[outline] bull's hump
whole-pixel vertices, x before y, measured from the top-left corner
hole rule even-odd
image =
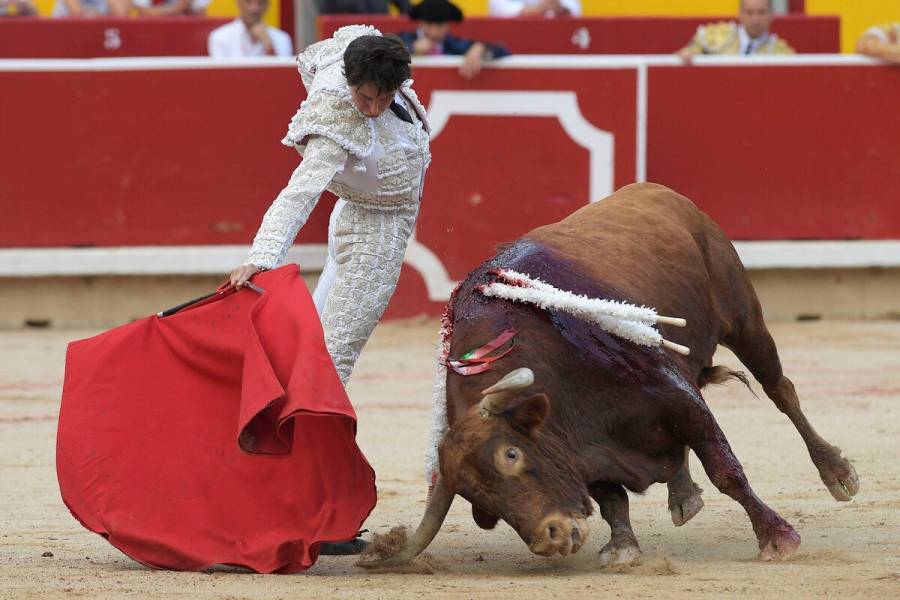
[[[488,298],[476,290],[479,286],[491,283],[497,279],[492,273],[495,269],[511,269],[541,278],[548,272],[558,269],[570,269],[569,265],[558,259],[550,249],[543,245],[526,239],[519,239],[505,247],[501,252],[472,271],[458,289],[451,301],[452,312],[454,321],[486,320],[495,322],[495,327],[503,328],[509,325],[510,311],[507,303]]]
[[[649,183],[627,185],[601,201],[586,205],[560,221],[539,227],[528,233],[526,237],[579,261],[583,260],[590,271],[599,256],[612,256],[619,260],[635,257],[657,256],[660,252],[685,251],[693,246],[693,239],[689,232],[703,229],[702,214],[690,200],[661,185]]]
[[[587,272],[581,261],[552,244],[529,237],[523,237],[488,262],[480,273],[477,284],[491,282],[495,278],[490,274],[493,269],[510,269],[541,280],[562,290],[595,298],[631,301],[624,293],[606,279]]]
[[[487,263],[487,271],[497,268],[510,269],[529,274],[533,277],[540,277],[547,273],[560,270],[571,271],[573,266],[569,260],[548,244],[527,238],[522,238],[511,244]]]
[[[512,328],[521,333],[520,341],[525,349],[530,345],[544,353],[550,340],[545,337],[548,325],[566,346],[556,349],[563,354],[572,356],[574,363],[580,364],[586,360],[607,379],[626,384],[645,384],[654,376],[657,364],[664,356],[657,349],[642,347],[612,335],[598,326],[566,313],[484,296],[477,292],[477,286],[493,282],[497,279],[492,273],[494,269],[511,269],[541,280],[559,289],[593,298],[632,301],[606,281],[586,274],[579,264],[550,246],[526,237],[515,242],[474,272],[466,283],[469,288],[458,296],[460,302],[456,308],[457,317],[470,323],[467,332],[476,334],[472,340],[465,340],[469,344],[482,343],[503,329]],[[542,342],[528,341],[530,337],[542,338]]]

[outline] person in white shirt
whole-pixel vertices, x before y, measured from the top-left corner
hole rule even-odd
[[[289,35],[282,31],[267,25],[262,19],[269,7],[269,0],[237,0],[240,15],[237,19],[212,31],[208,38],[208,47],[209,55],[214,58],[227,58],[269,56],[289,57],[294,55],[293,44]]]
[[[581,16],[581,0],[489,0],[489,15],[497,17],[540,16],[550,17],[575,16]]]

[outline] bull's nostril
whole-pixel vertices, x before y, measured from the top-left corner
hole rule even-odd
[[[556,537],[556,533],[557,531],[556,527],[552,526],[548,527],[548,533],[550,538],[552,539]]]

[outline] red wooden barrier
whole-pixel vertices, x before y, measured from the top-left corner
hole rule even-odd
[[[900,184],[900,119],[896,118],[897,99],[900,95],[900,75],[894,67],[822,66],[811,68],[787,68],[778,66],[702,68],[650,68],[648,127],[648,179],[672,186],[696,201],[735,239],[851,239],[900,238],[900,204],[896,200]]]
[[[296,152],[278,143],[301,98],[299,75],[282,61],[272,68],[255,68],[98,71],[90,70],[54,72],[0,71],[0,137],[5,148],[0,193],[7,217],[0,221],[0,245],[20,247],[214,244],[247,242],[267,205],[288,179],[298,160]],[[323,241],[327,218],[304,231],[307,241]]]
[[[34,18],[0,19],[0,58],[76,58],[150,56],[207,56],[207,37],[210,32],[231,19],[194,17],[164,17],[148,19],[109,18],[76,19],[58,18]]]
[[[197,17],[173,17],[148,19],[109,18],[85,19],[52,19],[34,18],[0,19],[0,58],[78,58],[136,56],[201,56],[206,54],[208,32],[229,20]],[[516,54],[647,54],[672,52],[685,44],[699,25],[714,19],[670,17],[617,17],[611,18],[555,19],[516,19],[472,18],[453,28],[459,35],[504,43]],[[791,15],[775,19],[773,30],[786,39],[801,53],[839,53],[840,23],[837,17]],[[416,26],[405,18],[374,15],[326,15],[319,18],[320,36],[329,36],[340,26],[363,22],[373,24],[385,31],[411,30]]]
[[[896,70],[855,56],[784,59],[699,59],[697,67],[681,67],[673,57],[513,57],[465,83],[451,59],[427,59],[414,65],[417,88],[433,126],[432,158],[417,233],[391,314],[395,316],[436,309],[454,281],[489,254],[497,242],[512,239],[638,178],[665,183],[692,198],[738,240],[832,239],[900,239],[900,168],[900,121],[893,117],[900,86]],[[297,163],[296,152],[278,144],[303,93],[297,73],[288,59],[224,65],[203,59],[87,62],[78,63],[0,62],[0,137],[4,145],[0,183],[0,248],[249,244],[262,215]],[[329,202],[324,201],[301,236],[300,243],[324,243]]]
[[[719,20],[733,20],[734,16],[701,18],[689,17],[623,17],[547,19],[539,18],[521,18],[513,19],[474,17],[451,27],[451,31],[460,36],[480,40],[503,43],[515,54],[658,54],[675,52],[689,41],[699,25]],[[774,19],[772,30],[788,41],[799,53],[840,53],[840,19],[836,16],[785,15]],[[371,24],[386,32],[411,31],[417,26],[406,18],[375,15],[321,15],[318,20],[319,38],[330,37],[338,27],[353,24]]]

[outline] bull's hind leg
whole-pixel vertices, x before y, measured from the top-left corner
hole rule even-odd
[[[688,444],[700,460],[710,480],[718,490],[734,499],[743,506],[748,515],[757,538],[762,560],[784,558],[794,553],[800,542],[800,537],[789,523],[759,499],[751,488],[740,463],[733,453],[723,433],[709,410],[697,400],[692,400],[692,405],[685,411],[690,419]]]
[[[842,456],[840,449],[828,443],[814,429],[802,411],[793,383],[783,375],[782,368],[775,344],[763,322],[759,312],[733,339],[727,339],[723,342],[734,351],[737,356],[759,382],[767,395],[781,412],[787,415],[800,434],[806,445],[811,458],[823,481],[834,498],[840,501],[849,501],[859,490],[858,478],[852,463]]]
[[[622,565],[634,563],[642,554],[630,523],[628,495],[621,485],[612,483],[598,482],[590,485],[589,490],[592,497],[598,504],[603,518],[609,525],[611,530],[611,540],[601,549],[600,558],[602,565]]]
[[[704,504],[701,495],[703,490],[692,480],[689,469],[689,448],[685,447],[685,456],[683,465],[676,474],[674,478],[667,483],[668,491],[668,505],[673,523],[677,526],[682,526],[697,514],[703,508]]]

